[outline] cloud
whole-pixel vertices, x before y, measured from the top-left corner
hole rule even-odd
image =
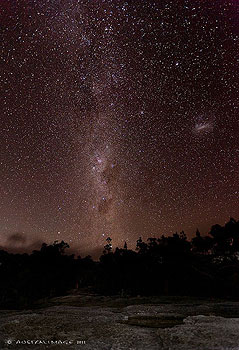
[[[35,240],[35,241],[31,239],[25,234],[21,232],[13,232],[6,237],[5,242],[1,245],[1,249],[6,250],[10,252],[16,253],[33,252],[31,251],[36,250],[40,249],[43,242],[43,240]]]
[[[19,232],[15,232],[17,233],[14,233],[7,237],[7,242],[11,245],[15,245],[13,246],[17,245],[17,246],[25,244],[27,240],[23,233]]]

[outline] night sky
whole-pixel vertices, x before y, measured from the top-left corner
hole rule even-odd
[[[1,100],[0,147],[0,246],[26,250],[41,242],[66,241],[81,254],[102,251],[108,236],[112,238],[113,247],[122,246],[126,240],[129,248],[135,248],[137,238],[157,237],[184,230],[190,239],[198,228],[205,235],[215,223],[224,224],[231,216],[239,220],[239,119],[238,115],[239,1],[173,0],[132,0],[1,0],[1,84],[3,91]]]

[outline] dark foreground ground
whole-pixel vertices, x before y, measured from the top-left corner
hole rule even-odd
[[[107,297],[80,293],[52,299],[39,303],[35,309],[19,311],[9,310],[0,310],[0,349],[42,349],[127,350],[167,350],[239,350],[239,302],[181,297],[122,298],[118,297]]]

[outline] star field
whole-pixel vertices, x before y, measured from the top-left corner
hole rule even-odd
[[[189,237],[199,228],[205,234],[214,223],[225,223],[232,216],[238,219],[239,195],[238,40],[239,5],[237,1],[163,1],[61,0],[3,0],[1,6],[1,55],[2,59],[1,82],[2,87],[0,136],[1,142],[0,165],[1,175],[0,198],[0,246],[26,249],[44,241],[65,240],[73,248],[90,254],[102,250],[107,237],[111,236],[113,246],[123,246],[125,241],[133,248],[138,237],[158,236],[184,230]]]

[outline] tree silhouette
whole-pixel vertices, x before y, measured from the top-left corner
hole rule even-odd
[[[231,242],[231,249],[233,253],[239,252],[239,221],[237,221],[233,218],[230,218],[229,223],[228,221],[225,225],[225,229],[226,235],[229,239],[233,240]]]
[[[231,218],[224,226],[217,224],[212,226],[208,235],[202,237],[198,229],[190,242],[184,232],[176,233],[171,236],[149,237],[145,243],[140,236],[137,241],[135,251],[128,249],[126,241],[123,248],[112,249],[112,239],[108,237],[102,254],[98,262],[93,261],[90,255],[84,258],[67,255],[68,244],[63,241],[50,244],[43,243],[40,250],[36,250],[29,254],[13,254],[0,250],[0,308],[24,308],[31,307],[39,299],[66,294],[73,288],[90,288],[99,293],[106,295],[113,295],[117,294],[122,296],[147,295],[160,295],[164,294],[226,297],[231,296],[239,298],[239,221]]]
[[[107,243],[104,247],[104,254],[108,253],[108,254],[112,252],[112,242],[111,244],[112,240],[109,236],[106,240]]]
[[[148,247],[146,243],[142,241],[142,239],[140,236],[136,243],[136,250],[140,253],[144,254],[147,250]]]
[[[192,238],[192,248],[193,252],[203,254],[209,254],[209,251],[210,253],[213,246],[213,240],[212,238],[208,236],[202,237],[198,229],[197,228],[196,235],[196,236]]]
[[[218,224],[212,226],[209,234],[213,237],[213,250],[216,255],[222,255],[220,256],[226,255],[230,255],[231,251],[232,253],[231,245],[232,243],[230,235],[228,233],[224,227]]]

